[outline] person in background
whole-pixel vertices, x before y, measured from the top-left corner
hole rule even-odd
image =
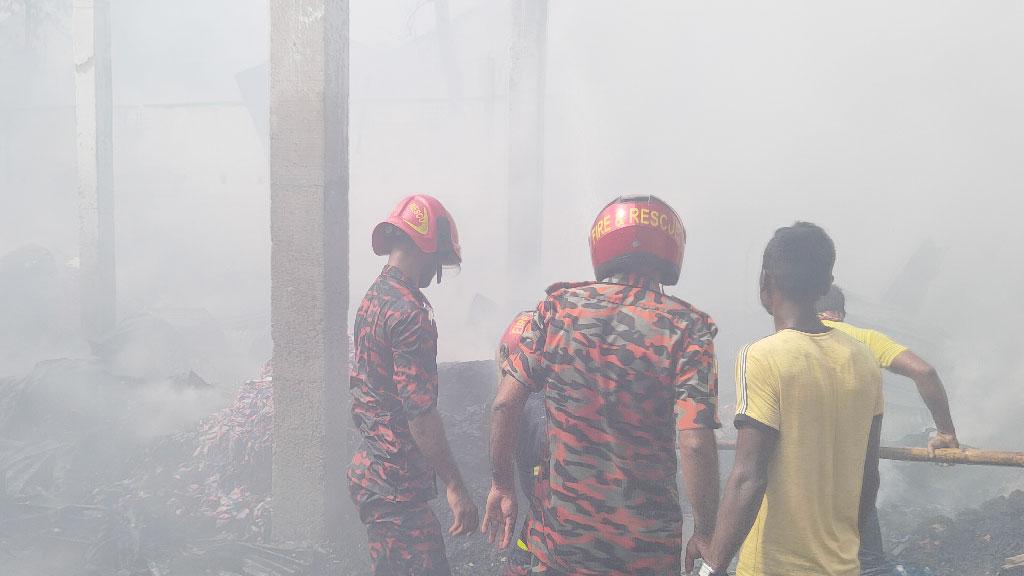
[[[913,380],[921,397],[933,418],[937,431],[928,444],[928,448],[932,453],[935,449],[960,447],[951,414],[946,390],[935,368],[906,347],[878,331],[859,327],[846,323],[845,295],[838,286],[832,285],[828,293],[819,300],[816,307],[819,317],[826,326],[845,332],[867,346],[876,360],[879,367]],[[860,559],[862,576],[888,576],[896,573],[896,566],[884,553],[877,511],[873,506],[866,530],[861,535]]]
[[[883,406],[880,371],[868,350],[851,336],[822,324],[814,306],[830,287],[836,250],[829,236],[817,225],[800,222],[777,230],[765,249],[760,280],[760,300],[774,320],[775,334],[748,345],[739,355],[737,366],[737,407],[735,421],[738,432],[735,464],[729,476],[711,544],[698,550],[703,562],[701,576],[724,574],[742,544],[737,572],[738,576],[856,576],[859,572],[858,552],[860,528],[874,506],[878,487],[878,452]],[[695,558],[687,555],[687,571]]]
[[[532,571],[533,555],[528,551],[529,532],[532,518],[540,515],[545,485],[542,472],[548,461],[547,426],[544,396],[539,393],[531,393],[526,400],[523,408],[515,456],[519,485],[529,504],[518,538],[509,551],[507,563],[502,576],[526,576]],[[507,360],[511,351],[518,348],[521,337],[531,324],[534,316],[533,311],[525,311],[518,314],[502,336],[496,358],[499,369],[499,382],[501,377],[501,367]]]
[[[937,429],[936,434],[930,439],[928,447],[931,451],[944,448],[959,448],[959,442],[951,414],[947,393],[942,381],[934,367],[904,345],[897,342],[882,332],[855,326],[846,322],[845,295],[838,286],[833,285],[828,292],[817,304],[816,308],[822,321],[826,326],[840,330],[852,336],[867,346],[876,359],[880,367],[896,374],[909,378],[914,382],[919,393],[930,413]]]
[[[372,572],[378,576],[449,576],[450,572],[441,527],[428,502],[437,496],[435,475],[441,478],[454,519],[448,533],[455,535],[472,533],[478,525],[478,513],[449,449],[443,425],[436,408],[438,394],[437,335],[432,306],[420,290],[441,279],[443,268],[461,264],[458,235],[453,219],[437,199],[423,194],[404,198],[373,232],[372,247],[376,255],[389,255],[388,263],[362,300],[354,322],[354,350],[350,378],[353,421],[364,437],[348,468],[350,494],[367,529]]]
[[[599,212],[589,238],[597,281],[553,285],[505,364],[492,414],[491,449],[493,476],[482,528],[503,549],[512,542],[517,514],[513,452],[518,441],[524,405],[531,391],[545,395],[549,460],[540,470],[545,483],[539,515],[531,519],[528,547],[534,558],[534,570],[552,576],[630,576],[679,574],[682,552],[682,516],[676,484],[676,443],[678,438],[684,482],[694,510],[695,532],[688,547],[711,534],[718,500],[718,463],[714,429],[720,426],[717,416],[717,376],[713,340],[718,330],[709,316],[689,304],[665,294],[663,287],[678,283],[686,235],[677,213],[655,196],[619,197]]]

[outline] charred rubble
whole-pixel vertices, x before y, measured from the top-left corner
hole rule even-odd
[[[183,575],[299,576],[326,573],[345,575],[366,573],[366,558],[359,538],[333,552],[272,543],[271,479],[273,436],[273,380],[269,365],[258,378],[243,383],[226,407],[179,431],[145,438],[137,435],[138,421],[151,406],[138,399],[152,381],[116,373],[101,359],[44,361],[26,378],[0,380],[0,562],[14,568],[7,575],[67,574],[73,576],[160,576]],[[883,524],[890,524],[891,550],[910,575],[1024,575],[1024,492],[1017,491],[955,514],[948,508],[917,503],[882,509]],[[497,376],[492,361],[442,364],[440,405],[452,449],[474,496],[482,501],[489,485],[488,442],[488,409]],[[448,541],[448,553],[455,574],[494,574],[504,559],[478,535]],[[188,371],[160,384],[192,393],[210,386]],[[942,474],[910,464],[903,467],[911,474]],[[443,524],[450,521],[446,507],[439,501],[435,507]],[[352,518],[351,534],[362,534],[357,520]]]
[[[361,545],[331,552],[271,544],[271,465],[273,434],[273,387],[269,365],[260,376],[243,384],[228,406],[207,417],[191,429],[141,441],[130,435],[133,391],[147,383],[113,376],[94,361],[61,360],[43,364],[27,378],[0,381],[0,557],[15,575],[49,573],[89,576],[116,574],[121,576],[194,575],[296,576],[325,573],[360,574],[365,560]],[[440,400],[452,445],[473,492],[483,498],[489,479],[486,451],[486,409],[493,391],[494,366],[489,361],[441,365],[442,385],[453,389]],[[450,541],[449,554],[457,574],[492,573],[501,560],[479,536]],[[99,398],[93,407],[67,398],[71,389],[84,387]],[[186,374],[178,387],[206,386],[193,374]],[[443,523],[447,511],[437,506]],[[106,409],[120,403],[120,410]]]

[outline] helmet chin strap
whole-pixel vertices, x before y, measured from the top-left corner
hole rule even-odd
[[[442,279],[443,266],[438,262],[435,270],[431,270],[429,274],[425,270],[418,279],[421,288],[427,288],[433,283],[432,281],[436,279],[436,281],[439,285]]]

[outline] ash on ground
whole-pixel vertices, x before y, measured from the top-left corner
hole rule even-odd
[[[273,434],[273,391],[270,369],[241,386],[228,406],[179,432],[152,437],[135,434],[155,385],[147,380],[113,373],[96,359],[47,361],[25,378],[0,380],[0,560],[9,576],[101,576],[242,575],[367,574],[364,529],[351,513],[345,534],[356,535],[343,549],[332,552],[271,545],[271,466]],[[445,421],[450,443],[476,501],[482,501],[489,486],[487,419],[496,373],[491,361],[440,365],[441,393],[439,407]],[[448,551],[455,575],[497,573],[503,558],[480,535],[449,540]],[[165,384],[184,396],[194,395],[208,386],[192,372]],[[442,523],[451,521],[446,507],[440,499],[434,504]]]
[[[350,510],[343,549],[331,551],[275,545],[272,540],[271,464],[273,435],[273,380],[269,369],[239,387],[228,406],[170,434],[139,434],[140,422],[154,411],[154,399],[192,398],[209,392],[209,386],[193,373],[162,375],[159,381],[110,369],[110,364],[95,359],[46,361],[25,378],[0,380],[0,561],[7,576],[198,576],[359,575],[369,573],[364,529]],[[981,482],[999,476],[962,466],[953,471],[907,463],[887,469],[882,481],[917,487],[918,499],[901,496],[880,510],[892,553],[914,574],[939,576],[997,574],[1011,557],[1024,553],[1024,492],[1014,492],[961,512],[934,502],[937,494],[969,506],[1004,485]],[[494,391],[497,370],[491,361],[441,364],[439,404],[451,447],[476,502],[482,506],[490,481],[488,454],[489,407]],[[455,576],[498,574],[504,559],[481,535],[447,539],[448,553]],[[441,497],[432,504],[444,526],[452,520]]]

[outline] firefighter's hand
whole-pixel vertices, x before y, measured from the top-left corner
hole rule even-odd
[[[449,530],[449,534],[454,535],[459,535],[468,534],[476,530],[479,520],[479,514],[478,509],[465,487],[461,485],[447,488],[447,499],[451,510],[453,514],[453,523]]]
[[[685,554],[684,566],[686,574],[690,574],[694,568],[695,560],[699,558],[703,559],[710,545],[710,536],[694,533],[688,542],[686,547]]]
[[[930,456],[934,457],[936,450],[946,448],[959,449],[960,445],[955,434],[951,434],[938,432],[928,441],[928,450]]]
[[[504,549],[509,546],[513,537],[517,515],[517,502],[514,488],[505,488],[492,484],[487,500],[481,532],[486,533],[490,544],[498,543],[499,548]]]

